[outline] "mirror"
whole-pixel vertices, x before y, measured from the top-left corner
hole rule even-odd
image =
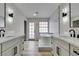
[[[6,5],[4,3],[0,3],[0,28],[4,28],[5,26],[5,9],[4,5]]]
[[[71,27],[75,28],[73,27],[79,27],[79,3],[71,3]]]
[[[0,27],[4,27],[5,26],[4,23],[4,17],[0,16]]]

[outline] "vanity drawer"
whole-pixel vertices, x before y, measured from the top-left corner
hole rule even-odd
[[[8,41],[3,43],[2,46],[2,51],[5,51],[10,48],[15,44],[18,43],[19,40],[17,39],[13,39],[15,40]]]
[[[76,47],[72,45],[70,47],[70,54],[73,56],[79,56],[79,48]]]

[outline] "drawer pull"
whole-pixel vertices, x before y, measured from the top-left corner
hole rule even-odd
[[[79,53],[78,52],[73,50],[74,53],[78,55],[79,55]]]

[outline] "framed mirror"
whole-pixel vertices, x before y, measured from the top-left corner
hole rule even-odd
[[[0,28],[5,28],[6,26],[6,4],[4,3],[0,3]]]
[[[79,26],[79,3],[71,3],[71,27],[74,28],[78,28]]]

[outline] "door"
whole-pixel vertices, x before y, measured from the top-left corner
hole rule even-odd
[[[29,40],[35,40],[35,23],[33,22],[29,22]]]
[[[24,20],[24,41],[26,41],[27,33],[27,22],[28,21]]]

